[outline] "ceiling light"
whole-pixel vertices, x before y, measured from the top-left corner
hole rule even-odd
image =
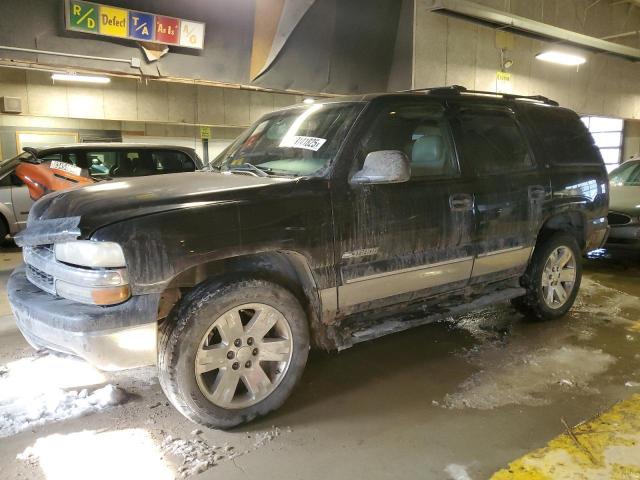
[[[586,58],[578,55],[557,51],[548,51],[540,53],[535,57],[539,60],[563,65],[572,66],[578,66],[586,63]]]
[[[106,84],[110,83],[110,78],[102,76],[88,76],[82,75],[68,74],[54,73],[51,78],[55,81],[65,81],[83,83]]]
[[[315,101],[315,99],[308,97],[303,100],[303,103],[308,104],[313,104]]]

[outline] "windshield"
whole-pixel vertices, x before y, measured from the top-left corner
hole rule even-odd
[[[287,110],[266,116],[243,134],[214,160],[213,167],[221,171],[244,171],[263,176],[270,175],[301,176],[311,175],[321,171],[330,164],[340,147],[362,104],[356,103],[343,103],[339,104],[319,104]]]
[[[640,186],[640,162],[630,162],[622,165],[610,173],[610,183],[616,186]]]

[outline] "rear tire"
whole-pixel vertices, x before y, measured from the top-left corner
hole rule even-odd
[[[208,282],[195,288],[181,300],[160,330],[158,366],[160,385],[175,408],[192,421],[208,427],[226,429],[252,420],[280,407],[291,393],[302,375],[309,353],[309,334],[306,315],[296,297],[283,287],[263,280],[248,279],[228,282]]]
[[[564,232],[557,232],[541,240],[536,247],[532,258],[525,274],[521,280],[522,286],[526,288],[527,292],[525,296],[514,299],[511,304],[524,314],[540,320],[549,320],[559,318],[566,314],[573,305],[580,286],[582,273],[581,254],[580,249],[574,236]]]
[[[9,234],[8,228],[7,228],[5,219],[0,214],[0,246],[4,246],[6,242],[8,234]]]

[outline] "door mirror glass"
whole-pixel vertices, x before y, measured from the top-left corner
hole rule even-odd
[[[363,168],[354,175],[351,179],[351,184],[383,184],[407,182],[410,178],[411,174],[410,162],[406,155],[400,151],[396,150],[382,150],[372,152],[367,155],[364,162]]]

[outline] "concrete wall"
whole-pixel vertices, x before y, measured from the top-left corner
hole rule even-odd
[[[640,118],[640,65],[601,54],[597,55],[585,52],[588,62],[579,69],[545,63],[534,59],[535,55],[551,45],[520,36],[514,36],[514,47],[507,55],[515,62],[511,70],[513,92],[527,95],[540,94],[551,98],[581,113],[627,118]],[[414,88],[457,84],[479,90],[496,91],[496,73],[500,68],[500,51],[496,46],[496,34],[493,29],[430,12],[427,7],[432,3],[427,0],[416,0],[414,70]],[[613,5],[607,1],[596,3],[590,0],[476,0],[481,4],[596,37],[640,29],[640,14],[637,8],[632,9],[626,4]]]
[[[622,162],[634,156],[640,155],[640,121],[631,120],[625,122],[623,143]]]
[[[175,123],[238,127],[246,127],[266,112],[302,101],[300,97],[293,95],[157,81],[151,80],[146,83],[126,78],[113,78],[109,85],[83,86],[52,82],[50,73],[6,68],[0,68],[0,96],[21,97],[23,104],[23,114],[37,116]]]

